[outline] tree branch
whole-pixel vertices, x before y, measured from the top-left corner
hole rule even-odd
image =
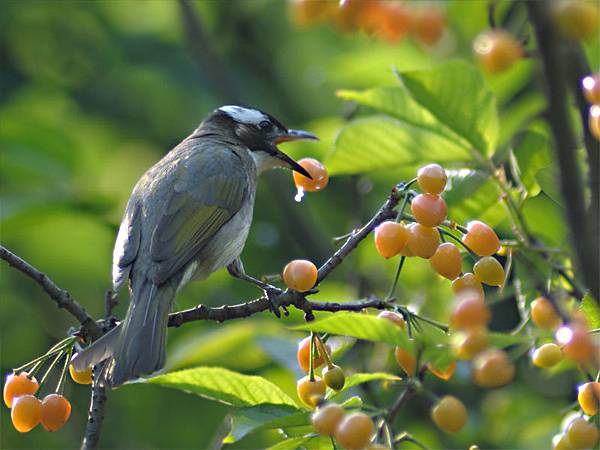
[[[5,247],[0,244],[0,258],[4,260],[10,265],[31,278],[48,294],[50,298],[56,302],[59,308],[63,308],[73,315],[81,324],[86,334],[93,339],[99,338],[103,333],[100,327],[93,318],[87,312],[84,307],[80,304],[65,290],[59,287],[46,275],[21,258],[10,251]]]
[[[591,289],[593,296],[600,302],[599,265],[597,256],[598,248],[591,244],[597,240],[590,233],[592,227],[586,212],[582,177],[577,161],[577,145],[567,102],[568,96],[567,87],[568,79],[567,72],[569,64],[561,58],[560,49],[561,41],[558,33],[555,29],[549,11],[549,6],[546,2],[528,1],[526,5],[535,30],[543,67],[543,74],[549,101],[548,120],[555,143],[555,154],[559,171],[561,192],[571,233],[571,241],[575,250],[577,265],[583,276],[586,286]]]
[[[86,426],[85,433],[81,446],[81,450],[88,450],[97,448],[100,437],[101,427],[104,417],[104,412],[107,399],[105,387],[101,386],[94,382],[92,389],[92,393],[90,407],[88,415],[88,421]],[[96,379],[101,367],[97,366],[94,369],[94,379]]]

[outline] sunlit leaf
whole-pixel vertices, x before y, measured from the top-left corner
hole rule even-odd
[[[265,404],[298,406],[295,402],[277,386],[265,378],[258,376],[251,376],[216,367],[198,367],[191,369],[178,371],[156,376],[142,381],[146,383],[156,384],[180,390],[237,407],[250,406]]]
[[[344,386],[342,390],[338,391],[330,391],[327,397],[330,398],[336,397],[338,395],[357,385],[371,381],[390,381],[397,382],[403,380],[396,375],[391,374],[382,372],[374,372],[372,373],[357,373],[351,375],[346,378]]]
[[[283,440],[276,444],[268,448],[267,450],[295,450],[302,447],[303,445],[314,439],[318,437],[315,435],[309,435],[307,436],[301,436]]]
[[[541,133],[534,131],[527,131],[513,150],[514,155],[519,169],[519,176],[523,185],[530,196],[534,196],[538,194],[540,189],[536,176],[540,170],[550,165],[552,161],[552,157],[550,153],[550,143],[548,137]]]
[[[584,313],[587,320],[591,328],[600,328],[600,307],[595,299],[590,295],[592,294],[587,293],[582,300],[580,308]]]
[[[566,226],[563,217],[563,213],[562,209],[559,205],[543,192],[537,196],[526,200],[523,205],[522,211],[523,215],[529,226],[531,231],[544,241],[548,245],[558,247],[565,245],[566,231]]]
[[[306,411],[300,411],[296,408],[282,405],[260,405],[252,407],[237,409],[232,416],[232,428],[230,433],[224,442],[229,443],[236,442],[251,433],[268,429],[271,429],[300,426],[309,424],[309,419],[310,413]]]

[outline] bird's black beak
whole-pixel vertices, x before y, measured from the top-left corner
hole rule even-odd
[[[301,130],[287,130],[287,132],[281,134],[275,138],[274,142],[276,145],[280,143],[298,140],[319,140],[318,137],[311,133]],[[310,179],[312,179],[312,177],[307,170],[286,154],[282,152],[278,152],[278,157],[288,165],[290,169],[297,172]]]

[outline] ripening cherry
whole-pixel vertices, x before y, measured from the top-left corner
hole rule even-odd
[[[474,359],[473,366],[473,378],[475,383],[479,386],[485,388],[493,388],[502,386],[511,382],[514,376],[514,366],[504,351],[496,349],[490,349],[481,353]]]
[[[322,372],[322,376],[325,383],[328,387],[336,391],[340,391],[344,387],[345,381],[345,375],[343,370],[341,367],[332,364],[332,365],[324,368]]]
[[[416,358],[413,354],[406,350],[400,347],[395,347],[395,358],[399,365],[404,371],[408,376],[413,377],[416,373],[416,369],[417,363]]]
[[[413,15],[413,32],[420,41],[427,45],[432,45],[439,41],[444,31],[446,20],[444,12],[441,8],[430,6],[418,8]]]
[[[77,371],[71,363],[69,366],[69,372],[71,377],[74,382],[79,384],[86,385],[92,384],[92,367],[89,367],[80,372]]]
[[[473,328],[485,327],[491,319],[491,312],[485,303],[477,296],[466,296],[456,304],[451,314],[450,321],[451,327],[458,330],[465,330]]]
[[[479,256],[491,256],[499,250],[500,246],[500,241],[493,229],[483,222],[474,220],[466,224],[467,232],[462,239],[463,243],[469,247],[473,252]]]
[[[328,185],[329,177],[327,170],[324,165],[315,159],[311,158],[303,158],[297,162],[313,177],[311,179],[295,171],[293,173],[293,177],[296,187],[301,188],[306,192],[312,192],[324,189]]]
[[[434,227],[439,225],[446,219],[447,213],[447,206],[444,200],[439,195],[433,194],[419,194],[411,201],[411,211],[417,222],[428,227]]]
[[[453,360],[448,366],[445,370],[441,370],[435,367],[430,363],[427,364],[427,367],[433,375],[445,381],[451,379],[455,372],[456,368],[456,361]]]
[[[336,26],[343,31],[350,31],[356,28],[363,21],[365,13],[370,2],[363,0],[340,0],[338,3],[338,7],[332,18]]]
[[[561,0],[553,4],[553,17],[562,35],[575,40],[585,40],[597,37],[600,20],[598,6],[593,4],[593,2],[589,2],[578,0]]]
[[[440,194],[445,188],[447,181],[447,175],[444,169],[439,164],[432,163],[420,168],[417,173],[417,182],[421,190],[426,193],[433,194]]]
[[[562,347],[563,354],[569,359],[579,363],[585,363],[589,361],[594,357],[597,350],[591,337],[586,328],[577,324],[572,324],[569,326],[565,326],[558,329],[556,333],[556,338],[558,342]]]
[[[473,273],[465,273],[464,275],[452,281],[452,289],[455,294],[458,298],[462,298],[466,296],[470,297],[474,295],[478,296],[482,302],[484,301],[485,295],[483,287],[481,283],[475,276]]]
[[[438,274],[450,280],[454,280],[460,275],[462,268],[462,260],[459,249],[452,243],[447,242],[439,245],[434,254],[429,260],[432,267]]]
[[[504,282],[505,272],[504,274],[504,269],[500,263],[492,256],[483,257],[476,262],[473,268],[475,277],[482,283],[492,286],[501,286]]]
[[[412,11],[404,5],[398,2],[379,2],[379,19],[375,26],[375,33],[382,39],[391,44],[397,43],[408,33],[411,27],[412,17]],[[368,1],[367,3],[378,3],[376,2]]]
[[[300,292],[304,292],[308,291],[314,287],[317,281],[318,275],[318,269],[311,261],[298,259],[290,262],[286,265],[283,271],[283,281],[289,288]]]
[[[385,319],[390,321],[398,326],[402,329],[406,328],[405,327],[405,321],[402,315],[396,312],[387,310],[383,310],[376,316],[379,318]]]
[[[3,396],[6,407],[11,408],[12,404],[14,398],[27,394],[35,394],[39,388],[39,384],[34,376],[29,377],[29,375],[25,372],[18,374],[13,373],[9,374],[6,378],[3,391]]]
[[[387,259],[397,255],[406,245],[409,238],[409,231],[403,224],[391,221],[387,221],[380,224],[375,230],[374,235],[375,245],[377,250],[380,255]]]
[[[544,297],[539,297],[531,302],[531,317],[534,324],[540,328],[547,330],[554,330],[558,328],[562,325],[562,320],[551,301]]]
[[[338,443],[344,448],[350,450],[358,450],[366,448],[370,441],[374,431],[374,424],[371,418],[365,414],[360,412],[356,412],[346,416],[339,424],[335,432],[335,437]]]
[[[589,129],[591,134],[598,140],[600,140],[600,105],[592,105],[589,110],[588,123]]]
[[[47,395],[43,400],[41,406],[41,421],[42,425],[46,431],[53,432],[62,428],[69,418],[71,413],[71,403],[63,396],[55,393]]]
[[[579,386],[578,391],[578,401],[581,408],[587,416],[593,416],[599,413],[600,407],[600,382],[592,381]]]
[[[315,23],[328,16],[337,5],[335,1],[329,0],[289,0],[289,14],[291,19],[300,27],[307,27]]]
[[[600,103],[600,73],[597,73],[586,76],[582,81],[582,90],[585,97],[589,103],[599,105]]]
[[[600,436],[600,433],[595,425],[580,417],[573,420],[569,426],[566,433],[570,442],[574,449],[590,449],[594,447]]]
[[[482,33],[476,37],[473,47],[477,58],[479,62],[486,71],[490,73],[498,73],[506,70],[522,58],[524,53],[521,43],[513,36],[509,33],[503,30],[493,30]]]
[[[318,407],[313,413],[311,417],[311,422],[316,433],[325,436],[332,436],[343,418],[345,414],[344,409],[339,405],[335,403],[328,403],[328,404]]]
[[[488,333],[486,327],[476,327],[467,330],[457,336],[454,346],[455,355],[460,359],[465,360],[471,360],[488,347],[489,343]]]
[[[297,358],[298,363],[301,368],[306,372],[308,372],[310,367],[310,352],[311,338],[310,336],[303,339],[298,343]],[[317,353],[313,363],[314,368],[318,368],[324,363],[325,359],[323,353],[324,350],[317,339],[316,345]],[[328,344],[324,344],[326,349],[329,354],[331,353],[331,348]]]
[[[432,418],[437,427],[446,432],[453,433],[460,431],[466,423],[467,419],[467,413],[464,405],[458,398],[451,396],[445,396],[432,408],[431,413]]]
[[[309,376],[305,376],[297,381],[297,394],[300,400],[306,405],[310,407],[315,407],[319,402],[325,396],[326,388],[325,382],[319,377],[315,376],[313,381],[310,380]]]
[[[535,366],[542,368],[550,368],[554,366],[562,360],[562,352],[559,346],[553,343],[547,343],[536,349],[532,355],[532,361]]]
[[[11,415],[12,423],[16,430],[22,433],[29,432],[39,424],[41,417],[41,402],[38,398],[31,394],[25,394],[14,398],[13,398]]]
[[[573,447],[568,438],[567,434],[565,433],[566,434],[562,434],[554,436],[553,440],[553,450],[573,450]]]
[[[409,228],[409,238],[407,243],[409,250],[415,255],[427,259],[434,255],[439,245],[440,237],[438,229],[425,226],[419,223],[413,223]]]

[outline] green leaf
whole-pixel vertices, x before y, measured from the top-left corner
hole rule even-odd
[[[470,143],[474,151],[482,155],[488,156],[492,154],[496,145],[498,134],[498,118],[495,99],[492,93],[486,85],[479,71],[473,66],[463,61],[452,61],[432,69],[411,72],[399,73],[400,79],[416,101],[430,112],[443,124]]]
[[[342,390],[338,391],[330,391],[326,398],[332,398],[348,390],[353,387],[366,382],[378,380],[396,381],[400,381],[403,379],[395,375],[391,374],[382,372],[376,372],[372,373],[358,373],[350,375],[346,378],[344,386]]]
[[[542,239],[548,246],[560,247],[565,245],[566,235],[566,226],[563,217],[563,213],[562,208],[542,191],[538,196],[531,198],[525,200],[522,210],[523,215],[532,233]]]
[[[198,367],[191,369],[172,372],[146,379],[142,382],[160,385],[180,390],[237,407],[253,406],[263,404],[286,405],[297,407],[297,403],[293,400],[278,387],[263,377],[246,375],[218,367]]]
[[[544,97],[538,93],[534,93],[514,100],[510,104],[508,108],[503,111],[500,117],[500,128],[499,145],[503,146],[508,145],[515,134],[526,126],[540,114],[546,106],[546,101]]]
[[[416,165],[431,161],[446,162],[459,162],[467,164],[471,161],[471,157],[466,147],[460,145],[435,132],[383,115],[359,119],[352,122],[342,129],[335,142],[333,151],[325,162],[331,175],[350,174],[356,174],[379,169],[388,169],[408,165]]]
[[[428,362],[432,365],[431,366],[440,371],[446,371],[455,359],[453,355],[452,351],[448,346],[444,345],[439,345],[437,346],[432,346],[426,347],[423,356],[423,361]]]
[[[541,133],[534,131],[527,131],[524,135],[513,151],[519,170],[519,176],[523,185],[530,196],[535,196],[541,191],[536,176],[541,169],[549,166],[552,162],[552,157],[550,153],[550,143],[548,137]]]
[[[316,438],[316,435],[310,435],[306,436],[302,436],[286,439],[268,448],[267,450],[295,450],[302,447],[303,445]]]
[[[503,348],[518,344],[524,343],[530,340],[527,336],[519,335],[512,335],[503,333],[493,332],[488,333],[489,342],[490,346],[497,348]]]
[[[407,349],[412,349],[412,342],[408,340],[407,332],[389,321],[381,319],[371,315],[356,313],[336,313],[322,319],[294,327],[295,330],[313,331],[355,337],[361,339],[378,342],[384,342]]]
[[[347,409],[354,408],[359,408],[363,406],[363,402],[361,398],[358,396],[353,396],[341,403],[341,406]]]
[[[482,218],[486,211],[490,210],[494,210],[498,213],[502,213],[504,208],[498,208],[499,191],[496,185],[487,173],[480,171],[463,169],[459,170],[449,170],[447,188],[443,195],[446,202],[451,213],[451,219],[458,223],[464,223],[475,218]],[[491,222],[492,226],[499,222]]]
[[[592,294],[587,293],[582,300],[580,307],[580,310],[584,312],[585,316],[588,321],[590,327],[594,329],[596,328],[600,328],[600,307],[595,299],[590,295]]]
[[[299,412],[297,408],[284,405],[259,405],[251,407],[238,409],[234,412],[232,418],[232,428],[230,433],[224,441],[226,443],[232,443],[240,440],[248,434],[264,430],[280,428],[301,426],[309,424],[310,412]]]

